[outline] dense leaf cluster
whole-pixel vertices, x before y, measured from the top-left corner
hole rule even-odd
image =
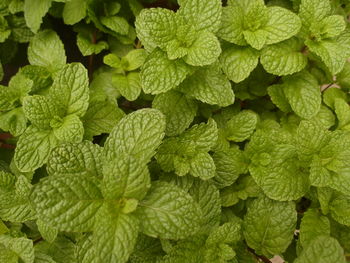
[[[291,263],[349,263],[350,247],[350,73],[350,29],[349,25],[350,5],[349,0],[184,0],[172,1],[132,0],[0,0],[0,152],[0,263],[244,263],[269,262],[275,255]]]

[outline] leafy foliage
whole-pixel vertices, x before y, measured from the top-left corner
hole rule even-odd
[[[189,0],[1,0],[0,7],[0,262],[9,263],[247,263],[270,262],[276,256],[293,263],[350,263],[350,61],[349,0]]]

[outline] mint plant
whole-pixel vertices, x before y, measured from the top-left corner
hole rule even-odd
[[[344,0],[203,0],[129,0],[2,0],[0,6],[0,262],[9,263],[142,263],[275,263],[276,259],[288,263],[350,263],[350,105],[350,65],[349,2]]]

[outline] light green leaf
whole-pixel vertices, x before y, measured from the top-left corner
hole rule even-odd
[[[17,143],[14,157],[15,163],[20,171],[24,172],[28,172],[33,171],[38,168],[42,166],[47,160],[49,154],[52,148],[58,144],[57,140],[53,134],[51,130],[40,130],[33,126],[29,126],[26,131],[22,134]]]
[[[46,14],[51,6],[52,0],[25,0],[24,3],[24,15],[26,22],[27,26],[35,33],[38,31],[42,22],[42,19]]]
[[[50,129],[50,122],[53,118],[55,116],[60,114],[55,102],[48,97],[46,97],[39,95],[32,96],[28,96],[23,99],[23,110],[26,117],[33,125],[39,128],[44,129]]]
[[[240,221],[236,220],[236,221],[227,222],[222,225],[215,228],[210,234],[206,242],[206,245],[211,246],[215,245],[219,243],[230,243],[230,244],[238,242],[241,238],[241,226]]]
[[[124,70],[127,71],[132,71],[137,69],[143,65],[147,56],[147,54],[145,50],[143,49],[136,49],[132,50],[125,56],[121,59],[121,64]]]
[[[67,231],[82,232],[91,231],[94,225],[97,213],[104,202],[102,194],[99,188],[99,183],[97,179],[93,177],[69,175],[62,175],[60,176],[52,176],[44,178],[37,184],[35,185],[30,197],[31,203],[37,213],[39,218],[53,227],[63,231]]]
[[[316,39],[319,38],[323,39],[336,37],[337,36],[346,29],[346,24],[343,16],[337,15],[332,15],[323,19],[319,22],[315,23],[312,24],[310,29],[312,33],[316,35]]]
[[[96,252],[95,251],[95,247],[93,243],[93,235],[85,235],[84,237],[79,240],[78,241],[76,245],[75,256],[79,263],[97,263],[97,261],[98,257]]]
[[[336,87],[329,87],[328,89],[324,90],[322,94],[323,98],[323,102],[329,107],[334,110],[335,108],[335,103],[336,99],[339,99],[345,101],[347,100],[347,96],[342,89],[340,89]]]
[[[89,101],[88,77],[86,68],[82,64],[78,63],[72,63],[65,66],[57,73],[50,91],[53,99],[64,111],[65,115],[74,114],[81,118],[84,115],[88,107]]]
[[[279,254],[285,251],[292,240],[296,225],[297,219],[297,213],[295,210],[295,204],[292,202],[279,202],[271,200],[265,197],[262,197],[251,202],[248,208],[247,214],[245,215],[243,225],[243,234],[248,245],[255,250],[258,254],[269,255],[274,255]]]
[[[315,22],[319,22],[331,13],[331,6],[329,1],[319,0],[301,0],[300,6],[299,9],[299,17],[300,17],[304,27],[309,28],[312,23]]]
[[[58,230],[57,229],[52,227],[44,222],[40,219],[39,218],[36,222],[39,231],[41,235],[44,239],[50,243],[51,243],[56,239],[58,232]]]
[[[306,40],[305,43],[310,50],[310,51],[314,53],[321,58],[321,59],[325,64],[332,74],[336,74],[340,72],[343,68],[345,64],[348,54],[347,50],[345,50],[343,46],[335,40],[323,40],[318,42],[310,40]]]
[[[253,31],[247,30],[243,31],[243,34],[245,39],[249,45],[255,49],[260,50],[266,44],[267,38],[270,35],[265,30],[259,29],[255,31]]]
[[[54,31],[50,30],[44,30],[35,35],[31,40],[28,47],[28,59],[31,65],[41,66],[47,68],[50,72],[54,72],[58,70],[63,67],[66,63],[66,57],[64,47],[58,35]],[[31,5],[36,6],[36,3]],[[41,2],[48,1],[45,0]]]
[[[287,39],[297,34],[301,27],[301,22],[298,16],[292,12],[286,9],[276,6],[267,8],[267,13],[269,17],[267,24],[264,25],[264,29],[267,33],[266,45],[277,43]]]
[[[336,128],[340,129],[349,130],[350,118],[350,108],[348,103],[344,99],[340,98],[335,98],[334,101],[335,101],[334,104],[335,111],[338,121],[338,127]]]
[[[183,16],[188,24],[194,25],[197,31],[206,30],[215,34],[218,30],[220,25],[221,13],[222,5],[220,0],[207,0],[203,1],[193,0],[188,0],[180,2],[180,8],[178,12]]]
[[[247,139],[251,136],[255,129],[257,125],[258,121],[258,116],[257,114],[253,112],[248,110],[245,110],[240,112],[236,115],[231,118],[227,123],[226,134],[226,138],[231,141],[240,142],[241,142]]]
[[[202,217],[202,224],[201,233],[207,233],[211,232],[212,228],[219,226],[221,215],[221,206],[220,201],[219,192],[212,182],[199,180],[197,179],[192,186],[189,191],[189,193],[192,197],[199,205],[202,211],[203,216]]]
[[[13,263],[18,263],[19,258],[18,257],[15,252],[8,249],[5,246],[1,245],[0,246],[0,262]]]
[[[340,245],[337,240],[329,236],[323,235],[316,238],[304,249],[302,251],[299,256],[293,263],[313,263],[317,262],[322,263],[344,263],[346,262],[343,249]]]
[[[116,16],[106,16],[100,18],[101,23],[112,31],[122,35],[127,35],[129,31],[129,25],[127,21],[124,17]]]
[[[250,47],[245,47],[233,46],[228,49],[224,50],[220,58],[220,63],[222,68],[224,72],[228,77],[231,80],[237,83],[242,81],[247,78],[250,74],[256,67],[258,65],[259,57],[260,56],[259,52],[254,49]]]
[[[103,194],[106,199],[118,199],[122,198],[142,200],[151,186],[150,174],[146,165],[137,159],[132,157],[125,154],[119,154],[117,159],[112,160],[112,161],[105,164],[103,168]]]
[[[165,133],[169,136],[174,136],[179,134],[189,127],[193,120],[196,114],[197,110],[197,103],[192,99],[186,97],[186,95],[176,91],[169,91],[166,93],[160,94],[155,97],[152,103],[152,107],[161,111],[165,115],[166,119],[166,128]]]
[[[7,112],[0,115],[0,127],[2,130],[10,132],[13,136],[19,136],[24,132],[27,127],[27,120],[23,112],[23,108],[21,107],[20,107]]]
[[[215,164],[211,156],[207,153],[202,152],[204,153],[199,153],[194,156],[190,161],[190,163],[189,168],[190,168],[189,172],[192,176],[201,178],[203,180],[207,180],[215,176],[215,168],[216,170]],[[175,168],[176,170],[176,165]]]
[[[140,74],[137,72],[132,72],[126,75],[126,76],[121,74],[113,75],[112,78],[114,84],[117,88],[121,95],[127,99],[127,100],[132,101],[136,100],[139,96],[141,92],[141,83]]]
[[[188,49],[187,54],[184,58],[184,61],[188,64],[194,66],[203,66],[212,64],[216,61],[220,54],[221,50],[220,43],[214,34],[209,32],[204,31],[200,33],[198,37],[194,42]]]
[[[179,239],[188,237],[196,233],[199,229],[199,225],[202,215],[201,211],[199,207],[192,198],[192,197],[183,190],[171,184],[163,182],[154,182],[149,192],[143,201],[140,202],[138,210],[136,212],[141,224],[141,231],[150,236],[168,239]]]
[[[296,114],[302,118],[309,119],[316,115],[319,112],[321,104],[321,94],[319,86],[317,80],[310,74],[305,71],[294,75],[290,77],[286,77],[283,85],[284,87],[284,93],[291,107]]]
[[[105,41],[99,41],[96,43],[92,43],[90,36],[81,32],[79,32],[77,36],[77,45],[79,49],[83,56],[88,56],[94,54],[98,54],[103,50],[108,49],[109,46],[107,42]],[[67,4],[73,2],[72,0],[71,2],[67,2]],[[82,0],[84,1],[86,0]]]
[[[284,86],[280,84],[276,84],[271,86],[267,88],[267,90],[272,102],[281,110],[286,113],[293,111],[288,101],[284,92]]]
[[[266,71],[272,74],[280,76],[292,74],[300,71],[306,67],[307,61],[307,57],[301,52],[303,45],[297,38],[291,38],[283,42],[265,47],[262,51],[260,61]]]
[[[250,161],[245,158],[242,151],[235,147],[232,147],[228,149],[223,151],[218,151],[214,153],[213,158],[216,168],[216,175],[214,179],[217,186],[221,188],[230,185],[235,182],[238,178],[240,174],[246,173],[248,170],[248,162]]]
[[[103,161],[102,148],[98,145],[88,141],[84,141],[80,143],[71,143],[63,144],[53,149],[49,157],[47,165],[47,170],[49,175],[58,176],[72,175],[73,176],[83,176],[102,177],[101,170],[102,172],[102,163]]]
[[[64,7],[63,10],[62,16],[65,24],[72,25],[77,23],[83,19],[86,15],[86,11],[87,5],[86,0],[71,0],[66,2]]]
[[[330,235],[330,223],[327,217],[322,215],[315,209],[310,209],[305,212],[301,221],[300,228],[300,235],[299,233],[300,239],[300,243],[303,248],[307,248],[312,241],[313,240],[319,236],[324,235]]]
[[[218,105],[224,107],[233,104],[234,100],[234,94],[231,85],[229,81],[226,77],[221,71],[218,65],[214,64],[214,65],[202,68],[198,70],[193,74],[189,77],[180,85],[179,90],[187,95],[195,98],[205,103],[213,105]]]
[[[101,213],[99,217],[98,223],[94,230],[92,243],[94,244],[98,262],[115,262],[126,263],[128,259],[134,248],[137,238],[139,228],[138,223],[138,219],[133,215],[128,215],[122,214],[114,215],[105,213]]]
[[[77,115],[73,114],[67,116],[62,119],[59,119],[56,123],[56,120],[51,121],[51,125],[53,128],[53,132],[57,139],[61,142],[70,142],[77,143],[82,141],[84,133],[84,129],[82,121],[81,121]]]
[[[332,201],[330,205],[330,212],[332,216],[335,220],[341,224],[348,226],[350,226],[350,215],[349,211],[350,205],[350,196],[340,195],[333,200]]]
[[[134,112],[122,118],[112,131],[105,143],[104,150],[109,160],[115,159],[118,155],[123,153],[132,155],[143,162],[148,162],[155,152],[155,150],[160,144],[164,136],[165,126],[165,117],[160,111],[153,109],[143,109]]]
[[[169,41],[173,40],[176,36],[177,20],[176,16],[174,12],[170,10],[162,8],[152,8],[150,9],[143,9],[140,13],[136,18],[135,27],[136,25],[136,32],[138,37],[144,46],[146,50],[150,52],[157,47],[164,49]]]
[[[124,112],[120,109],[113,103],[108,101],[104,101],[94,100],[95,101],[90,101],[89,106],[86,113],[82,119],[84,126],[85,133],[84,136],[86,138],[91,138],[94,136],[99,135],[103,133],[110,133],[114,127],[124,115]]]
[[[22,237],[18,238],[14,238],[10,236],[5,235],[1,235],[0,238],[0,242],[3,246],[9,250],[14,252],[23,263],[33,263],[34,261],[34,256],[33,241],[29,239]]]
[[[141,81],[142,87],[145,93],[157,94],[165,92],[174,88],[180,84],[186,77],[190,72],[190,68],[181,60],[169,60],[166,54],[159,49],[155,49],[147,58],[141,70]]]

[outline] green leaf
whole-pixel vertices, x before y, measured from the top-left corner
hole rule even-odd
[[[95,253],[95,248],[93,242],[93,235],[85,235],[83,238],[79,239],[76,245],[75,256],[75,258],[79,261],[77,262],[86,263],[94,263],[96,262],[98,257],[96,251]]]
[[[82,64],[78,63],[71,63],[73,64],[68,64],[61,69],[57,73],[50,91],[53,99],[57,105],[59,105],[65,113],[66,115],[74,114],[81,118],[85,113],[88,107],[89,101],[88,77],[86,68]]]
[[[180,84],[186,77],[190,72],[190,68],[181,60],[169,60],[166,54],[159,49],[155,49],[147,58],[141,70],[141,82],[143,90],[146,93],[156,94],[163,93],[174,88]]]
[[[0,260],[1,262],[12,263],[17,263],[19,259],[15,252],[8,249],[2,245],[0,245]]]
[[[323,91],[323,102],[329,107],[334,110],[335,108],[335,101],[338,99],[345,101],[346,101],[346,94],[340,89],[335,87],[331,87]]]
[[[31,40],[28,47],[28,59],[31,65],[41,66],[47,68],[50,72],[54,72],[58,70],[63,67],[66,63],[66,57],[64,47],[58,35],[54,31],[50,30],[44,30],[35,35]],[[41,2],[45,2],[45,0]]]
[[[194,157],[189,160],[189,172],[192,176],[201,178],[203,180],[207,180],[215,176],[215,168],[216,170],[215,164],[212,158],[208,153],[201,152],[197,154]],[[177,159],[176,157],[175,162],[175,170],[177,170],[176,161],[179,160],[179,162],[182,162],[182,158]]]
[[[125,56],[121,59],[121,63],[124,70],[127,71],[132,71],[137,69],[143,65],[147,56],[147,54],[145,50],[143,49],[136,49],[132,50]]]
[[[82,141],[84,133],[84,129],[83,124],[77,115],[73,114],[67,116],[62,119],[59,119],[55,124],[56,120],[51,121],[51,125],[53,128],[53,132],[57,139],[61,142],[75,142],[77,143]]]
[[[165,126],[165,117],[160,111],[153,109],[144,109],[133,112],[122,118],[112,131],[105,143],[104,151],[107,155],[107,158],[111,160],[117,157],[118,155],[123,153],[132,155],[143,162],[148,162],[155,152],[155,150],[160,144],[164,136]]]
[[[16,164],[20,171],[24,172],[28,172],[33,171],[38,168],[42,166],[47,160],[49,154],[52,148],[58,143],[56,139],[51,130],[40,130],[33,126],[29,126],[19,139],[17,145],[15,152],[14,159]]]
[[[340,72],[343,68],[347,59],[348,53],[344,48],[338,41],[334,40],[324,40],[317,42],[310,40],[306,40],[305,43],[310,50],[310,51],[314,53],[321,58],[321,59],[325,64],[332,74],[336,74]]]
[[[141,231],[150,236],[168,239],[176,239],[185,238],[194,234],[198,231],[199,225],[202,215],[201,210],[189,194],[188,194],[183,190],[171,184],[163,182],[154,182],[149,192],[143,201],[140,202],[138,210],[136,212],[141,224]]]
[[[178,12],[184,17],[187,23],[193,25],[196,29],[196,31],[206,30],[215,34],[218,30],[220,25],[221,11],[222,7],[221,1],[217,0],[211,0],[199,1],[191,0],[187,0],[180,3],[180,8]]]
[[[298,16],[292,12],[284,8],[275,6],[267,8],[268,21],[263,27],[267,34],[266,44],[268,45],[277,43],[290,38],[298,33],[301,27],[301,22]]]
[[[91,231],[95,223],[96,215],[103,203],[103,197],[99,187],[99,183],[97,179],[93,177],[69,175],[63,175],[59,176],[52,176],[44,178],[37,184],[36,184],[30,197],[31,202],[40,219],[53,227],[63,231],[67,231],[82,232]]]
[[[286,113],[293,111],[288,101],[284,92],[284,86],[281,84],[276,84],[271,86],[267,88],[267,90],[272,102],[281,110]]]
[[[220,151],[216,151],[213,156],[213,158],[216,168],[216,175],[214,179],[217,186],[221,188],[230,185],[235,182],[238,178],[240,174],[246,173],[248,170],[248,160],[244,156],[242,151],[235,147],[228,148],[230,149]]]
[[[247,244],[259,254],[268,255],[274,255],[279,254],[285,251],[292,240],[296,225],[297,219],[297,213],[295,210],[295,204],[292,202],[279,202],[271,200],[265,197],[262,197],[251,202],[248,208],[247,214],[245,215],[243,225],[243,233]]]
[[[348,226],[350,226],[350,215],[349,211],[350,205],[350,200],[349,196],[341,195],[339,195],[339,196],[333,199],[330,205],[330,212],[332,216],[335,220],[341,224]]]
[[[302,251],[299,256],[293,263],[312,263],[316,262],[333,263],[345,263],[346,261],[344,256],[344,252],[337,240],[329,236],[323,235],[316,238],[304,249]]]
[[[42,22],[42,19],[46,14],[51,6],[52,0],[25,0],[24,3],[24,15],[26,22],[27,26],[35,33],[38,31]]]
[[[76,247],[70,238],[65,237],[59,235],[52,244],[45,241],[42,241],[35,245],[35,256],[39,255],[46,261],[39,261],[39,263],[76,263],[75,251]]]
[[[321,104],[321,94],[319,86],[315,77],[305,71],[286,78],[283,85],[284,87],[284,93],[291,107],[296,114],[302,118],[309,119],[316,115],[319,112]]]
[[[307,57],[301,52],[303,47],[303,43],[296,38],[291,38],[283,42],[265,47],[262,51],[260,61],[266,71],[279,76],[288,75],[298,72],[304,69],[307,64]]]
[[[241,142],[247,139],[251,136],[254,131],[256,127],[258,122],[258,118],[257,114],[253,112],[248,110],[245,110],[240,112],[236,115],[231,118],[227,123],[226,134],[226,138],[231,141],[240,142]]]
[[[86,11],[87,5],[86,0],[71,0],[66,2],[64,7],[63,10],[62,16],[65,24],[72,25],[77,23],[83,19],[86,15]]]
[[[90,101],[89,106],[86,113],[82,119],[84,126],[85,133],[84,136],[86,138],[91,138],[94,136],[99,135],[103,133],[110,133],[114,127],[124,115],[124,112],[120,109],[113,103],[108,101],[103,101],[93,100],[95,101]]]
[[[268,34],[266,31],[259,29],[260,30],[253,31],[253,32],[248,30],[244,31],[243,32],[244,37],[248,44],[255,49],[259,50],[262,49],[265,44],[267,40]]]
[[[335,111],[338,121],[338,127],[336,128],[341,129],[347,130],[349,129],[350,119],[350,109],[349,105],[344,99],[340,98],[335,98],[334,101],[335,101],[334,105]]]
[[[54,116],[59,115],[60,113],[55,104],[55,102],[48,97],[46,97],[39,95],[35,95],[33,96],[28,96],[23,99],[23,110],[26,117],[33,125],[39,128],[44,129],[50,129],[50,122]]]
[[[160,94],[155,97],[152,103],[152,107],[161,111],[165,115],[166,119],[166,129],[165,131],[166,135],[171,136],[179,135],[181,133],[186,129],[187,129],[192,122],[197,112],[197,104],[194,100],[187,97],[186,95],[176,91],[169,91],[166,93]]]
[[[22,237],[18,238],[14,238],[10,236],[5,235],[1,235],[0,238],[0,244],[1,244],[7,249],[15,253],[21,262],[26,263],[33,263],[34,261],[34,256],[33,241],[29,239]]]
[[[242,81],[247,78],[250,74],[256,67],[258,63],[260,53],[254,49],[250,47],[245,47],[233,46],[228,49],[224,50],[220,58],[220,63],[222,68],[224,72],[228,77],[231,80],[237,83]]]
[[[234,100],[234,94],[231,85],[229,81],[226,77],[221,71],[218,65],[215,64],[210,66],[202,68],[198,70],[193,74],[189,77],[180,85],[179,90],[187,95],[199,100],[205,103],[213,105],[218,105],[224,107],[233,104]]]
[[[313,240],[319,236],[324,235],[330,235],[330,223],[327,217],[322,215],[315,209],[309,209],[304,213],[300,226],[300,243],[303,248],[307,248],[312,241]]]
[[[47,171],[49,175],[60,176],[70,175],[75,176],[83,176],[102,177],[101,171],[102,169],[103,156],[102,153],[102,148],[98,145],[88,141],[84,141],[80,143],[71,143],[63,144],[53,149],[49,157],[47,165]]]
[[[238,242],[241,238],[241,226],[240,222],[237,220],[235,221],[227,222],[222,225],[215,228],[210,234],[206,242],[206,245],[211,246],[215,245],[219,243],[234,243]]]
[[[41,235],[44,239],[50,243],[51,243],[56,239],[58,232],[58,230],[57,229],[52,227],[44,222],[40,219],[39,218],[36,222],[39,231]]]
[[[124,17],[116,16],[109,16],[107,17],[101,17],[100,20],[102,24],[114,32],[115,32],[122,35],[127,35],[129,30],[129,25],[127,21]]]
[[[151,8],[149,9],[143,9],[140,13],[136,18],[135,26],[137,35],[147,51],[151,52],[153,50],[157,47],[164,49],[169,41],[173,40],[176,36],[177,20],[176,16],[174,12],[170,10],[162,8]]]
[[[94,230],[93,237],[92,241],[95,247],[98,262],[115,262],[126,263],[128,259],[134,248],[137,239],[138,231],[138,219],[133,215],[127,215],[123,214],[113,215],[108,213],[104,213],[99,216],[98,223]]]
[[[83,56],[88,56],[94,54],[98,54],[102,51],[106,49],[108,49],[109,46],[107,42],[105,41],[99,41],[96,43],[92,43],[90,36],[87,34],[82,33],[84,32],[79,32],[77,36],[77,45],[79,49]],[[72,2],[74,1],[69,1],[71,2],[67,2],[67,4]]]
[[[27,126],[27,120],[24,114],[23,109],[24,108],[20,107],[7,112],[0,115],[0,127],[2,130],[10,132],[13,136],[18,136],[20,135],[26,130]]]
[[[321,39],[332,38],[338,36],[339,34],[345,30],[346,26],[345,21],[343,16],[337,15],[333,15],[325,18],[320,21],[320,22],[312,24],[310,30],[316,35],[316,39],[319,38],[317,39],[323,38]]]
[[[299,17],[300,17],[304,27],[309,28],[311,24],[315,22],[319,22],[331,13],[331,6],[329,1],[317,0],[301,0],[300,6],[299,9]]]
[[[150,174],[146,165],[137,159],[132,157],[125,154],[119,154],[117,159],[115,159],[108,163],[104,165],[103,170],[103,194],[106,199],[118,199],[122,198],[142,200],[151,186]]]
[[[202,217],[202,227],[200,232],[205,233],[209,233],[212,228],[219,226],[221,215],[221,206],[219,192],[212,182],[199,180],[197,179],[192,186],[189,191],[189,193],[192,197],[199,205],[202,211],[203,216]]]
[[[127,100],[132,101],[136,100],[139,96],[141,92],[141,83],[140,74],[137,72],[132,72],[126,75],[126,76],[121,74],[113,75],[112,79],[114,83],[121,95],[127,99]]]
[[[184,58],[184,61],[188,64],[194,66],[204,66],[212,64],[216,61],[220,54],[221,50],[220,43],[214,34],[209,32],[204,31],[200,33],[198,37],[188,49],[187,54]]]

